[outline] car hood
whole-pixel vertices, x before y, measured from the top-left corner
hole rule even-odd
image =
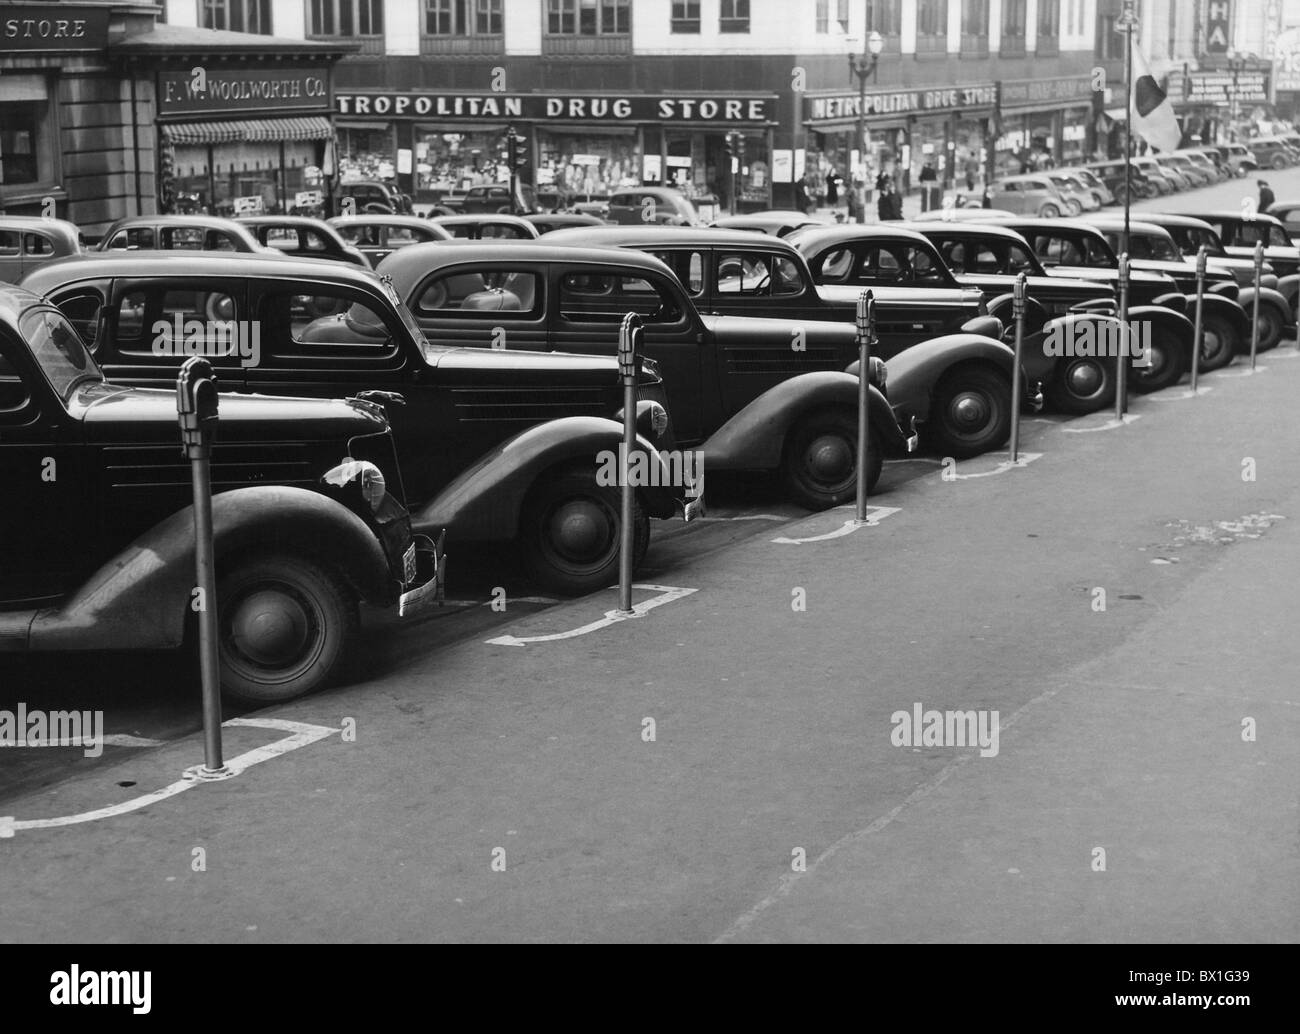
[[[1074,279],[1110,282],[1118,279],[1118,269],[1106,267],[1099,268],[1095,267],[1055,266],[1051,275]],[[1133,269],[1130,274],[1133,281],[1142,282],[1154,287],[1163,285],[1173,289],[1172,277],[1167,273],[1151,270]]]
[[[298,442],[345,441],[351,437],[386,431],[389,424],[380,407],[354,400],[288,398],[229,393],[219,394],[217,441]],[[69,408],[81,422],[86,440],[94,442],[174,441],[179,452],[181,443],[175,390],[131,387],[100,382],[77,390]]]
[[[495,381],[510,382],[572,384],[575,379],[609,385],[619,384],[619,363],[615,351],[618,329],[610,329],[610,355],[600,355],[466,347],[430,346],[425,359],[439,371],[439,379],[451,382],[461,381],[481,385]],[[643,358],[641,383],[661,381],[658,364],[654,360]]]
[[[787,348],[792,340],[792,332],[797,329],[803,332],[805,339],[826,343],[845,343],[852,348],[856,332],[854,324],[849,322],[708,314],[702,314],[703,322],[719,344],[750,343],[756,344],[775,343]]]
[[[1096,280],[1070,279],[1063,277],[1028,275],[1025,280],[1030,296],[1047,291],[1059,295],[1077,295],[1080,300],[1095,298],[1110,298],[1113,294],[1109,287],[1100,285]],[[1010,293],[1014,288],[1018,276],[1007,274],[962,273],[955,275],[957,280],[965,286],[977,287],[986,292]]]
[[[915,302],[921,292],[934,302],[947,305],[966,305],[977,309],[983,294],[978,288],[964,286],[950,287],[903,287],[820,284],[815,288],[824,301],[837,306],[855,306],[862,291],[871,290],[877,302]]]

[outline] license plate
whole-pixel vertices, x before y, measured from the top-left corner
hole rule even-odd
[[[403,580],[403,585],[409,585],[414,582],[417,575],[417,556],[415,544],[413,542],[404,553],[403,562],[404,567]]]

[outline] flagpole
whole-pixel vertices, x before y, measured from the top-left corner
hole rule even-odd
[[[1132,188],[1131,183],[1131,167],[1133,159],[1131,135],[1133,107],[1132,34],[1134,17],[1131,3],[1126,3],[1125,18],[1126,44],[1125,67],[1126,99],[1125,144],[1126,157],[1125,172],[1124,220],[1121,247],[1121,254],[1128,254],[1130,247],[1130,212]]]

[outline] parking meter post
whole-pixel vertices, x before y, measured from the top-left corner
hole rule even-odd
[[[1015,321],[1014,358],[1012,374],[1010,455],[1012,463],[1017,462],[1020,425],[1021,369],[1023,346],[1023,337],[1026,308],[1026,294],[1027,278],[1025,273],[1021,272],[1017,276],[1014,286],[1013,301],[1013,316]]]
[[[1120,354],[1116,358],[1116,419],[1121,421],[1126,411],[1127,380],[1129,360],[1129,322],[1128,318],[1130,266],[1128,252],[1120,255],[1118,280],[1119,300],[1119,316],[1122,326],[1120,337],[1124,344]]]
[[[869,472],[868,452],[869,448],[869,422],[870,364],[871,350],[875,336],[875,307],[873,291],[865,290],[859,294],[856,312],[856,334],[859,352],[858,419],[856,500],[856,520],[858,524],[866,523],[866,501]]]
[[[1259,336],[1260,288],[1261,284],[1262,270],[1264,262],[1264,248],[1262,242],[1257,242],[1254,254],[1254,295],[1252,319],[1250,365],[1251,370],[1255,371]]]
[[[630,475],[631,457],[636,444],[637,379],[642,331],[641,317],[634,313],[627,313],[621,323],[618,347],[619,369],[624,391],[623,409],[624,423],[619,466],[621,491],[619,612],[632,615],[632,584],[635,543],[634,513],[635,491]]]
[[[1196,264],[1196,295],[1194,329],[1190,386],[1193,396],[1197,392],[1200,358],[1203,345],[1203,305],[1207,260],[1207,247],[1203,245],[1198,249]]]
[[[193,356],[182,367],[177,380],[177,408],[184,454],[190,461],[192,473],[198,615],[205,763],[197,773],[200,778],[221,778],[229,773],[222,757],[220,683],[218,647],[218,623],[210,472],[211,444],[218,420],[218,399],[214,374],[210,362]]]

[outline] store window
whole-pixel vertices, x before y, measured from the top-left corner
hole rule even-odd
[[[618,189],[641,184],[641,156],[634,127],[600,133],[575,127],[571,129],[537,129],[539,159],[536,185],[557,191],[570,203],[605,198]]]
[[[381,36],[384,30],[383,15],[383,0],[310,0],[308,30],[309,36]]]
[[[887,37],[901,35],[901,0],[867,0],[866,7],[866,18],[867,32],[876,31]]]
[[[1025,52],[1026,20],[1027,0],[1003,0],[1002,6],[1001,39],[1001,55],[1019,55]]]
[[[817,0],[816,13],[816,33],[821,34],[828,34],[841,35],[847,33],[849,20],[848,0]]]
[[[200,25],[204,28],[268,35],[272,35],[271,0],[200,0]]]
[[[629,0],[548,0],[547,7],[548,18],[547,31],[553,35],[626,35],[630,29]]]
[[[50,149],[49,104],[47,100],[0,103],[0,190],[6,187],[48,183],[54,181],[53,156]]]
[[[750,29],[750,10],[749,0],[721,0],[721,5],[719,31],[723,33],[748,33]]]
[[[700,0],[675,0],[672,4],[670,29],[671,33],[697,34],[701,31]]]
[[[425,0],[425,33],[432,36],[444,36],[501,35],[503,31],[503,0]]]
[[[968,56],[986,54],[988,46],[989,18],[989,0],[962,0],[962,38],[960,52]]]
[[[917,41],[916,45],[918,53],[946,52],[947,46],[948,18],[948,0],[917,0]]]
[[[1038,0],[1036,50],[1037,54],[1056,54],[1059,50],[1060,20],[1060,0]]]

